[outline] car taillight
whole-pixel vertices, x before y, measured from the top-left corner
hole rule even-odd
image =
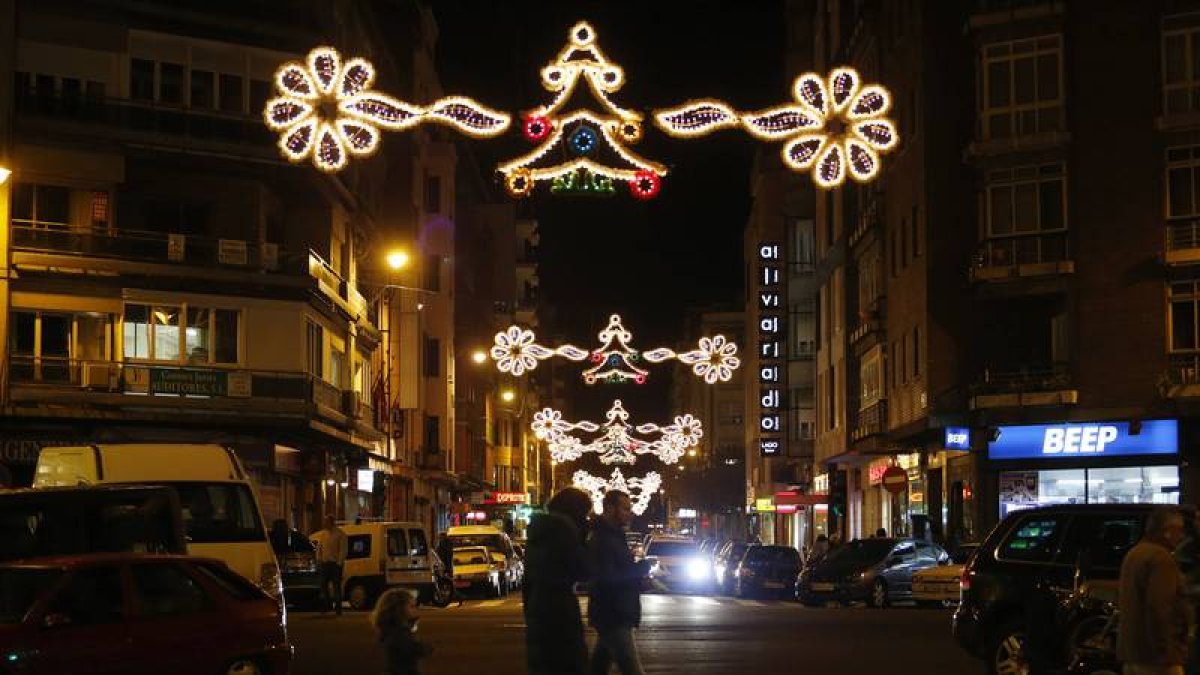
[[[960,593],[965,593],[970,591],[971,581],[971,573],[967,567],[964,567],[960,576]]]

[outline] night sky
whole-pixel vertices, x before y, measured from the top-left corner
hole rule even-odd
[[[700,336],[682,334],[682,321],[688,307],[720,305],[741,307],[743,283],[742,233],[750,209],[749,172],[755,149],[775,150],[736,130],[724,130],[703,138],[687,140],[670,138],[651,125],[650,108],[675,106],[693,98],[716,97],[740,109],[760,108],[788,101],[790,77],[784,73],[782,5],[779,1],[603,2],[440,0],[433,4],[440,31],[437,60],[444,91],[470,96],[490,107],[517,113],[551,101],[550,93],[541,88],[538,73],[566,43],[568,29],[578,20],[588,20],[597,31],[599,48],[625,70],[626,84],[611,97],[618,105],[645,113],[644,138],[633,150],[670,168],[658,197],[645,203],[632,199],[623,183],[612,198],[552,197],[543,186],[521,204],[523,214],[540,222],[539,275],[543,306],[550,308],[539,331],[543,344],[557,344],[560,337],[588,350],[597,346],[596,335],[614,311],[622,315],[638,349],[691,346]],[[599,421],[614,397],[622,397],[634,420],[667,422],[666,387],[676,366],[652,366],[650,385],[600,386],[574,397],[565,412]],[[531,148],[516,125],[502,140],[470,142],[482,168],[488,169]]]

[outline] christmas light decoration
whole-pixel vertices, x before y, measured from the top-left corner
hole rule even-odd
[[[689,414],[676,416],[672,424],[663,426],[649,422],[635,427],[628,423],[629,414],[620,400],[615,400],[602,425],[590,421],[570,422],[563,420],[560,411],[546,408],[535,414],[531,429],[537,438],[548,442],[551,459],[556,462],[572,461],[587,453],[596,453],[603,464],[634,464],[640,455],[653,455],[666,464],[676,464],[688,449],[696,447],[703,435],[701,422]],[[602,432],[601,437],[586,440],[572,433],[576,431],[591,433]]]
[[[601,195],[605,196],[612,195],[615,191],[613,182],[610,178],[580,170],[579,172],[558,176],[551,180],[551,194],[594,195]]]
[[[630,495],[633,513],[642,515],[648,507],[651,496],[660,489],[662,482],[661,474],[650,472],[640,478],[636,477],[626,478],[617,467],[608,480],[581,470],[575,472],[572,479],[574,486],[591,494],[595,513],[603,513],[603,499],[606,493],[612,490],[619,490]]]
[[[634,178],[629,181],[631,193],[634,197],[643,200],[647,200],[657,196],[661,188],[661,181],[657,175],[648,171],[638,171]]]
[[[664,166],[636,155],[624,146],[638,142],[642,135],[641,114],[617,106],[608,96],[623,87],[625,72],[618,66],[610,62],[598,47],[594,30],[587,22],[579,22],[568,33],[568,43],[558,54],[556,60],[540,70],[542,86],[554,96],[551,103],[528,112],[523,127],[525,138],[540,145],[527,154],[502,164],[498,168],[511,195],[521,197],[530,194],[537,183],[571,175],[588,174],[614,181],[632,182],[640,172],[650,172],[660,179],[668,172]],[[601,110],[593,110],[583,107],[569,108],[582,78]],[[517,172],[526,179],[516,179]]]
[[[848,176],[858,182],[868,182],[877,176],[881,165],[879,155],[894,148],[899,140],[893,122],[885,117],[890,105],[890,97],[886,89],[878,85],[862,86],[859,74],[851,68],[842,67],[833,70],[826,79],[815,73],[804,73],[794,81],[793,93],[800,105],[785,105],[758,112],[741,115],[743,126],[753,135],[766,140],[789,139],[782,148],[783,162],[796,171],[813,170],[813,181],[821,188],[829,189],[839,187]]]
[[[380,129],[395,131],[405,130],[425,121],[445,124],[471,136],[484,137],[499,135],[508,127],[509,117],[463,97],[444,98],[425,108],[369,90],[375,79],[375,70],[365,59],[353,58],[343,64],[342,56],[332,47],[318,47],[309,52],[305,63],[289,62],[279,67],[274,76],[278,96],[267,101],[264,110],[264,121],[270,130],[281,133],[278,145],[283,155],[291,162],[310,160],[320,171],[335,172],[345,167],[350,157],[366,157],[376,152],[380,144]]]
[[[590,352],[569,344],[554,348],[546,347],[536,343],[533,332],[515,325],[497,334],[490,353],[500,371],[518,376],[537,367],[537,362],[558,355],[577,362],[589,358],[593,365],[582,374],[585,382],[592,385],[597,382],[616,383],[631,381],[642,384],[648,376],[648,371],[635,364],[641,361],[657,364],[672,358],[692,367],[693,373],[710,384],[729,381],[733,373],[740,365],[737,346],[722,335],[701,338],[696,349],[680,353],[665,347],[658,347],[645,352],[639,352],[631,347],[632,333],[624,327],[619,314],[612,314],[607,325],[598,335],[601,346]]]
[[[694,374],[705,379],[706,383],[727,382],[732,378],[733,373],[740,365],[740,359],[736,356],[738,349],[736,344],[728,340],[722,335],[717,335],[711,338],[700,338],[697,349],[679,354],[667,348],[660,348],[642,353],[643,358],[652,363],[657,363],[674,358],[687,365],[691,365]]]
[[[740,115],[726,103],[715,100],[702,100],[689,102],[677,108],[655,111],[653,115],[656,125],[670,135],[678,137],[695,137],[707,134],[718,129],[736,127],[740,124]]]

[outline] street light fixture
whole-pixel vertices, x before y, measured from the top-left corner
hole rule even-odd
[[[410,258],[407,252],[400,250],[393,250],[388,253],[386,257],[387,264],[392,270],[397,271],[403,269],[408,265]]]
[[[487,353],[482,350],[476,349],[472,354],[471,358],[474,363],[480,365],[484,364],[488,359]]]
[[[8,168],[0,165],[0,185],[3,185],[8,179],[11,175],[12,171]]]
[[[501,392],[501,398],[504,402],[509,403],[513,402],[515,400],[516,396],[515,392],[510,389],[506,389]]]

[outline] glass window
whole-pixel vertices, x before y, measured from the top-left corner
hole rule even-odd
[[[646,556],[675,557],[686,557],[695,556],[698,552],[698,547],[694,542],[686,541],[657,540],[651,542],[646,552]]]
[[[1188,25],[1195,22],[1194,17],[1184,16],[1168,17],[1163,21],[1167,26],[1163,34],[1162,53],[1164,113],[1170,115],[1200,111],[1200,26]]]
[[[204,577],[211,581],[232,597],[238,600],[252,600],[261,598],[262,594],[260,590],[243,577],[221,564],[201,562],[196,564],[194,569]],[[312,548],[310,543],[308,551],[312,552]]]
[[[1115,570],[1119,569],[1124,554],[1140,539],[1144,523],[1141,518],[1127,515],[1105,514],[1077,514],[1072,517],[1058,560],[1065,564],[1076,564],[1083,556],[1094,567]]]
[[[1061,36],[1055,35],[987,45],[983,50],[982,74],[983,78],[982,123],[981,132],[985,139],[1003,138],[1055,131],[1061,128],[1063,102],[1061,94]]]
[[[160,79],[159,102],[175,105],[182,105],[184,101],[184,68],[181,64],[163,62],[159,64]]]
[[[152,313],[153,339],[153,358],[157,360],[169,360],[176,361],[180,359],[180,311],[178,307],[162,306],[154,306]]]
[[[345,352],[335,348],[330,350],[330,370],[328,382],[333,385],[340,388],[343,384],[345,377],[345,370],[346,366],[345,361],[346,357]]]
[[[1051,562],[1057,550],[1058,543],[1063,534],[1063,517],[1033,516],[1025,519],[1016,526],[1001,545],[999,558],[1005,559],[1032,562]]]
[[[1169,288],[1170,312],[1169,316],[1171,341],[1170,346],[1172,351],[1177,352],[1193,351],[1199,349],[1197,321],[1198,317],[1197,304],[1200,299],[1200,283],[1191,281],[1172,283]]]
[[[144,101],[153,101],[155,97],[155,63],[151,60],[132,58],[130,69],[130,99]]]
[[[96,567],[77,571],[52,602],[48,613],[62,615],[73,625],[89,625],[120,622],[124,615],[124,590],[119,568],[115,567]]]
[[[215,104],[215,77],[213,71],[191,70],[190,106],[194,108],[213,108]]]
[[[438,377],[440,374],[440,363],[441,359],[440,340],[425,335],[424,346],[424,352],[423,366],[424,376],[429,377]]]
[[[405,530],[401,528],[395,528],[387,530],[387,554],[390,556],[408,556],[408,545]]]
[[[221,74],[219,78],[220,88],[220,110],[229,113],[240,113],[244,112],[243,78],[237,75]]]
[[[12,354],[31,357],[35,355],[37,314],[33,312],[13,312],[13,331],[10,338]]]
[[[56,229],[66,229],[70,224],[70,190],[64,187],[24,183],[16,183],[13,188],[12,209],[12,220],[14,224],[29,227]]]
[[[209,599],[199,584],[176,564],[135,564],[130,567],[140,606],[140,613],[144,616],[164,616],[186,614],[202,611],[209,607]]]
[[[897,545],[891,554],[893,558],[897,558],[903,561],[908,561],[916,557],[916,549],[915,544],[909,542],[908,542]]]
[[[150,310],[149,306],[130,304],[125,307],[123,326],[124,359],[151,359],[150,344],[150,327],[149,318]]]
[[[257,509],[248,485],[237,483],[172,482],[168,484],[179,493],[188,541],[198,543],[219,543],[264,541],[265,537]]]
[[[306,342],[307,368],[310,375],[320,378],[323,374],[323,336],[321,327],[311,322],[306,322]]]
[[[267,100],[271,97],[272,87],[271,83],[261,80],[251,79],[249,83],[249,110],[253,113],[264,109]],[[276,239],[270,239],[270,241],[279,241]]]
[[[239,362],[239,325],[240,313],[236,310],[229,310],[219,309],[214,311],[215,325],[215,356],[213,360],[217,363],[232,364]]]
[[[185,349],[188,361],[200,363],[205,363],[209,361],[210,343],[210,309],[188,308],[187,313],[187,325],[185,331]]]
[[[347,559],[358,559],[371,557],[371,539],[370,535],[363,534],[361,535],[351,535],[347,537]]]
[[[410,549],[410,554],[414,556],[425,556],[428,552],[428,545],[424,531],[420,529],[411,528],[408,530]]]
[[[0,568],[0,625],[20,623],[36,601],[40,598],[42,592],[56,582],[61,576],[62,572],[57,569],[17,568]]]
[[[1125,467],[1088,470],[1088,503],[1144,503],[1173,504],[1178,503],[1180,485],[1178,466],[1151,466],[1149,467]]]

